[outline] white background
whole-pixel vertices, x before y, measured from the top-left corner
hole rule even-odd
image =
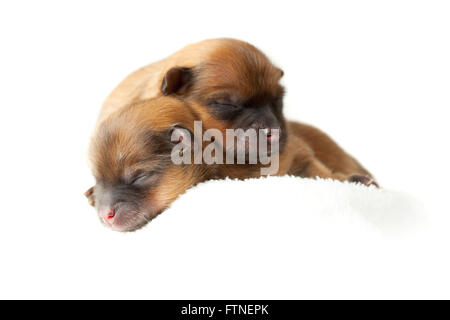
[[[309,258],[303,270],[287,270],[270,256],[271,251],[255,256],[245,254],[263,235],[237,221],[239,228],[249,228],[245,234],[229,228],[242,237],[230,240],[236,254],[219,255],[208,253],[210,239],[196,235],[198,242],[178,238],[167,221],[131,234],[117,234],[103,228],[81,194],[94,183],[87,166],[86,153],[90,134],[103,99],[130,72],[144,65],[165,57],[188,43],[208,38],[233,37],[248,41],[260,48],[286,73],[283,82],[286,87],[285,112],[288,118],[311,123],[325,130],[369,169],[384,187],[411,193],[424,202],[431,214],[446,216],[450,212],[447,205],[450,155],[448,150],[450,94],[450,4],[446,1],[227,1],[1,1],[0,7],[0,102],[1,166],[2,170],[0,222],[0,298],[343,298],[450,297],[448,286],[448,243],[440,243],[442,247],[425,249],[429,256],[415,256],[421,267],[402,265],[417,268],[397,282],[402,271],[390,269],[390,258],[356,269],[350,250],[337,257],[323,257],[331,251],[312,243],[305,254]],[[185,241],[202,244],[197,247],[176,247]],[[258,195],[250,188],[246,197],[258,201]],[[356,250],[370,256],[363,242]],[[217,240],[220,248],[226,248],[224,241]],[[283,283],[277,282],[277,276],[283,275]],[[413,257],[416,248],[408,247]],[[208,229],[206,222],[198,231]]]

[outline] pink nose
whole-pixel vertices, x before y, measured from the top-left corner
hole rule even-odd
[[[105,210],[100,213],[101,217],[106,221],[106,220],[110,220],[114,218],[115,214],[115,212],[114,210],[110,208]]]

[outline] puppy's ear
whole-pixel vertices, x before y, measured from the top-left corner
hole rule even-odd
[[[169,70],[165,75],[162,82],[161,89],[162,93],[166,95],[177,94],[175,93],[181,94],[185,92],[187,88],[192,77],[192,72],[191,68],[176,67]]]
[[[88,200],[88,202],[91,206],[95,206],[95,200],[94,191],[94,187],[91,187],[91,188],[87,190],[84,194]]]
[[[282,69],[278,68],[280,76],[279,75],[280,80],[284,75],[284,71]]]

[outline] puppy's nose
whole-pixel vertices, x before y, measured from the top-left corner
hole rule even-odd
[[[115,211],[111,208],[101,211],[100,214],[101,216],[104,221],[112,220],[115,216]]]

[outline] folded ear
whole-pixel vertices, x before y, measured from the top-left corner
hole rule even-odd
[[[176,67],[169,70],[165,75],[162,82],[161,90],[164,95],[169,95],[177,93],[180,94],[184,93],[186,90],[192,77],[192,72],[191,68],[180,67]]]
[[[278,68],[279,74],[281,79],[284,75],[284,71],[282,69]]]
[[[95,206],[95,202],[94,187],[91,187],[91,188],[87,190],[84,194],[88,200],[88,202],[91,206]]]

